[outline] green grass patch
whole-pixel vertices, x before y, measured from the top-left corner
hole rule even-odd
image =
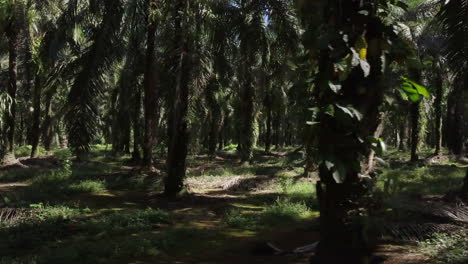
[[[67,187],[67,192],[72,193],[99,193],[105,191],[106,187],[104,182],[99,180],[95,181],[96,180],[85,180],[78,183],[76,183],[72,184]]]
[[[468,238],[465,233],[454,234],[438,233],[434,233],[431,238],[419,243],[421,248],[422,252],[431,257],[431,258],[446,264],[463,264],[467,263],[468,259]]]
[[[23,146],[16,146],[15,149],[15,156],[18,157],[28,157],[31,155],[32,147],[31,145],[25,145]],[[39,146],[38,149],[38,154],[40,155],[44,155],[47,153],[45,149],[41,146]]]
[[[397,168],[385,169],[382,174],[378,176],[377,189],[390,196],[399,193],[408,193],[425,195],[426,194],[443,194],[449,191],[460,188],[467,169],[446,165],[434,165],[421,167],[417,165],[405,164]]]
[[[227,211],[222,220],[225,225],[232,228],[247,230],[258,230],[267,229],[300,221],[312,215],[312,211],[303,203],[293,202],[286,200],[282,200],[278,199],[275,203],[264,207],[263,210],[252,210],[249,208],[234,208]]]
[[[12,224],[0,226],[0,257],[0,263],[55,263],[95,263],[99,263],[101,259],[113,259],[114,261],[131,257],[154,256],[159,254],[161,248],[168,248],[166,237],[160,237],[147,238],[142,235],[158,229],[157,225],[169,222],[169,214],[159,209],[151,209],[124,211],[107,210],[93,212],[89,209],[76,209],[63,206],[45,206],[41,204],[32,205],[34,214]],[[115,263],[110,260],[105,263]],[[16,256],[25,256],[20,258]],[[37,262],[29,262],[33,260]]]

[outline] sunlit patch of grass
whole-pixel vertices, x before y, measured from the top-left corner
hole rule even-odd
[[[238,147],[238,145],[236,144],[231,144],[227,146],[225,146],[223,150],[226,151],[236,151]]]
[[[267,205],[261,210],[252,210],[249,208],[241,208],[237,207],[227,211],[222,220],[225,225],[234,228],[246,230],[254,230],[267,229],[300,221],[310,216],[312,212],[304,203],[292,202],[286,199],[282,200],[278,199],[274,204]]]
[[[15,149],[15,156],[18,157],[29,157],[31,154],[32,146],[30,145],[25,145],[23,146],[16,146]],[[43,155],[46,154],[46,150],[41,146],[39,146],[38,149],[38,153],[39,155]]]
[[[72,184],[67,187],[67,192],[74,193],[98,193],[103,191],[106,189],[105,184],[103,181],[97,180],[85,180],[78,183],[76,183]]]
[[[447,192],[458,188],[462,185],[466,170],[465,168],[460,168],[453,166],[434,166],[427,166],[421,167],[408,164],[397,168],[385,169],[382,174],[378,176],[377,189],[388,195],[392,195],[397,193],[428,194],[443,194]]]

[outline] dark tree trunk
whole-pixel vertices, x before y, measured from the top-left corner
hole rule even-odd
[[[272,135],[272,126],[271,128],[272,122],[272,110],[271,99],[269,93],[267,92],[266,104],[265,105],[267,114],[266,123],[265,143],[265,152],[269,153],[271,151]]]
[[[45,115],[43,124],[41,130],[42,138],[45,150],[49,152],[50,151],[51,151],[53,141],[54,129],[54,120],[52,108],[52,102],[56,92],[56,86],[55,88],[48,91],[45,95]]]
[[[405,115],[403,118],[403,119],[400,124],[399,131],[400,140],[398,148],[401,151],[405,151],[407,150],[408,136],[409,132],[408,131],[408,120]]]
[[[410,112],[411,118],[411,156],[410,161],[414,162],[419,160],[418,151],[418,146],[420,139],[420,121],[419,123],[420,117],[420,102],[416,102],[411,104]]]
[[[281,149],[280,148],[280,141],[281,125],[281,121],[280,116],[277,112],[276,114],[273,122],[274,132],[274,138],[273,136],[275,148],[277,150]]]
[[[146,64],[144,80],[145,94],[144,100],[145,110],[145,134],[143,150],[143,166],[150,168],[153,166],[152,152],[156,142],[157,116],[158,105],[156,79],[155,60],[155,36],[157,28],[157,25],[151,13],[156,11],[157,7],[157,0],[150,0],[148,8],[147,27],[147,43]]]
[[[238,124],[239,130],[239,147],[240,151],[241,161],[244,165],[248,165],[252,161],[253,155],[253,151],[255,140],[254,128],[255,118],[255,105],[254,101],[255,95],[255,88],[253,82],[253,78],[250,68],[245,61],[242,67],[242,83],[240,87],[240,123]]]
[[[19,42],[20,40],[18,30],[18,21],[19,7],[17,4],[13,4],[12,18],[6,32],[8,39],[9,62],[8,71],[8,86],[7,91],[12,100],[9,110],[6,114],[6,135],[5,146],[6,150],[1,159],[3,163],[12,163],[15,159],[14,148],[15,144],[16,108],[17,79],[17,61]]]
[[[186,19],[188,4],[187,0],[177,0],[175,3],[175,17],[174,22],[175,28],[175,46],[178,53],[177,58],[176,78],[175,87],[172,96],[173,103],[169,119],[168,131],[169,141],[168,148],[167,167],[168,173],[165,185],[165,195],[172,198],[176,196],[182,191],[186,170],[186,159],[188,148],[188,132],[187,134],[188,119],[187,115],[188,111],[188,104],[190,72],[191,68],[189,54],[189,44],[187,39],[186,30],[187,23]]]
[[[435,84],[436,88],[435,97],[434,107],[435,115],[435,134],[434,138],[435,144],[435,155],[441,155],[442,147],[442,112],[443,82],[442,73],[441,75],[440,70],[436,69],[436,75]]]
[[[139,161],[141,158],[140,150],[141,142],[141,131],[140,127],[141,123],[140,121],[141,109],[141,91],[140,87],[136,86],[135,87],[135,88],[133,96],[134,100],[133,105],[134,109],[133,110],[133,146],[132,159],[135,161]]]
[[[41,95],[42,85],[39,73],[36,77],[34,86],[33,97],[33,118],[32,131],[36,131],[32,135],[32,143],[31,158],[37,158],[39,153],[38,150],[41,133],[39,133],[40,129],[41,109]]]
[[[459,157],[462,157],[464,153],[464,142],[465,138],[464,131],[464,94],[463,85],[457,85],[455,93],[456,94],[455,101],[454,129],[454,134],[452,134],[453,139],[452,148],[452,152]]]
[[[221,108],[218,102],[217,102],[215,93],[219,90],[219,82],[214,77],[210,82],[207,87],[207,91],[206,98],[208,106],[210,110],[209,117],[209,121],[208,146],[208,153],[210,157],[216,157],[216,150],[220,132],[222,120],[222,115]]]
[[[368,44],[367,59],[370,65],[370,74],[367,78],[363,77],[361,69],[354,69],[345,81],[341,81],[342,89],[339,96],[335,94],[327,87],[330,81],[338,82],[333,64],[330,60],[329,50],[322,50],[320,54],[319,69],[316,87],[324,87],[317,94],[317,106],[321,109],[340,100],[354,106],[362,115],[362,119],[358,122],[345,122],[322,111],[318,115],[318,121],[321,125],[316,127],[318,139],[316,140],[318,153],[328,161],[319,165],[319,175],[320,179],[317,183],[317,196],[319,201],[320,219],[320,240],[316,254],[316,263],[369,263],[370,247],[366,231],[366,215],[367,209],[364,202],[365,194],[369,191],[360,175],[367,168],[359,166],[370,153],[370,149],[359,138],[373,137],[377,134],[381,117],[379,108],[383,100],[384,87],[383,83],[381,63],[383,36],[376,18],[372,15],[359,19],[355,19],[354,14],[371,1],[339,1],[340,9],[347,10],[348,19],[341,17],[337,20],[338,7],[333,5],[323,11],[327,13],[331,11],[331,25],[338,24],[334,30],[340,30],[342,23],[347,23],[346,29],[357,35],[365,34],[366,40]],[[359,86],[362,92],[357,92]]]

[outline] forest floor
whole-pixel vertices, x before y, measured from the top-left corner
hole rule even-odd
[[[189,157],[188,164],[187,193],[177,200],[168,202],[160,193],[162,184],[161,176],[143,172],[131,164],[129,156],[114,157],[104,146],[95,146],[89,162],[81,163],[72,162],[68,150],[59,150],[36,159],[20,158],[22,164],[0,168],[0,264],[65,263],[133,263],[137,264],[156,263],[308,263],[309,255],[272,255],[265,243],[271,242],[286,251],[318,241],[318,215],[315,194],[314,179],[303,178],[303,165],[301,153],[286,150],[269,154],[257,151],[253,165],[241,168],[234,152],[221,152],[215,160],[202,155]],[[387,166],[380,169],[374,194],[380,205],[374,210],[373,225],[380,242],[374,254],[388,264],[452,263],[457,264],[468,263],[468,240],[467,236],[468,208],[460,201],[450,196],[451,192],[461,186],[465,171],[463,163],[455,163],[446,158],[434,162],[430,160],[409,164],[407,154],[394,151],[386,155]],[[24,156],[28,149],[18,149],[17,156]]]

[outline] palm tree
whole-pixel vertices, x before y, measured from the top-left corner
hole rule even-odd
[[[146,59],[146,64],[144,76],[144,84],[145,94],[144,98],[145,120],[145,127],[143,151],[143,165],[148,168],[152,167],[152,152],[155,144],[158,113],[157,112],[158,108],[157,87],[157,79],[155,67],[155,47],[157,24],[156,13],[158,9],[157,2],[156,0],[149,0],[148,3],[147,26],[147,36]]]
[[[14,149],[15,145],[16,115],[16,105],[17,83],[17,67],[18,49],[20,45],[20,31],[22,20],[24,17],[24,7],[22,1],[12,1],[11,4],[6,28],[4,29],[8,40],[9,66],[8,67],[8,83],[7,90],[10,100],[9,111],[6,112],[5,121],[6,119],[5,144],[5,150],[0,160],[3,163],[10,163],[15,162],[15,158]]]
[[[176,0],[173,7],[174,17],[174,34],[175,60],[176,64],[175,73],[175,87],[171,94],[172,102],[172,107],[170,111],[168,126],[168,137],[169,135],[168,147],[167,166],[168,174],[165,185],[165,194],[170,197],[176,196],[183,188],[183,181],[185,177],[186,167],[186,159],[188,148],[187,130],[188,128],[188,120],[187,116],[189,103],[189,87],[191,71],[190,58],[189,56],[190,48],[188,40],[188,22],[189,2],[186,0]]]
[[[382,56],[386,56],[384,43],[390,42],[401,45],[400,39],[390,30],[383,17],[377,14],[378,5],[376,1],[336,0],[334,1],[302,1],[298,2],[306,30],[304,34],[304,45],[318,60],[318,74],[315,80],[314,97],[316,118],[311,124],[320,123],[313,128],[314,143],[317,153],[317,161],[320,179],[317,183],[317,196],[319,201],[321,238],[317,251],[317,263],[365,263],[368,256],[365,228],[365,207],[362,203],[367,190],[364,183],[368,177],[362,177],[366,169],[361,163],[366,160],[372,150],[378,148],[380,140],[374,137],[380,126],[380,108],[386,86],[383,78],[387,64],[382,65]]]
[[[459,127],[456,131],[457,145],[456,154],[461,155],[463,151],[464,140],[462,140],[464,135],[462,126],[464,101],[464,91],[468,91],[468,29],[466,26],[468,23],[468,2],[464,0],[451,0],[449,1],[442,1],[441,9],[437,16],[437,19],[441,26],[442,32],[445,32],[446,36],[446,55],[448,64],[455,77],[455,88],[457,92],[456,95],[456,119],[458,119]],[[463,195],[468,196],[468,172],[462,189]]]
[[[118,31],[120,28],[123,12],[121,1],[115,1],[108,0],[98,3],[103,5],[102,21],[91,37],[93,41],[92,45],[85,51],[79,59],[80,63],[80,69],[75,78],[68,97],[68,108],[66,116],[68,135],[70,145],[79,160],[83,159],[90,150],[90,146],[97,132],[97,122],[99,119],[98,99],[101,97],[103,89],[103,81],[102,76],[111,64],[112,60],[118,53],[116,48],[109,48],[114,46],[119,38]]]

